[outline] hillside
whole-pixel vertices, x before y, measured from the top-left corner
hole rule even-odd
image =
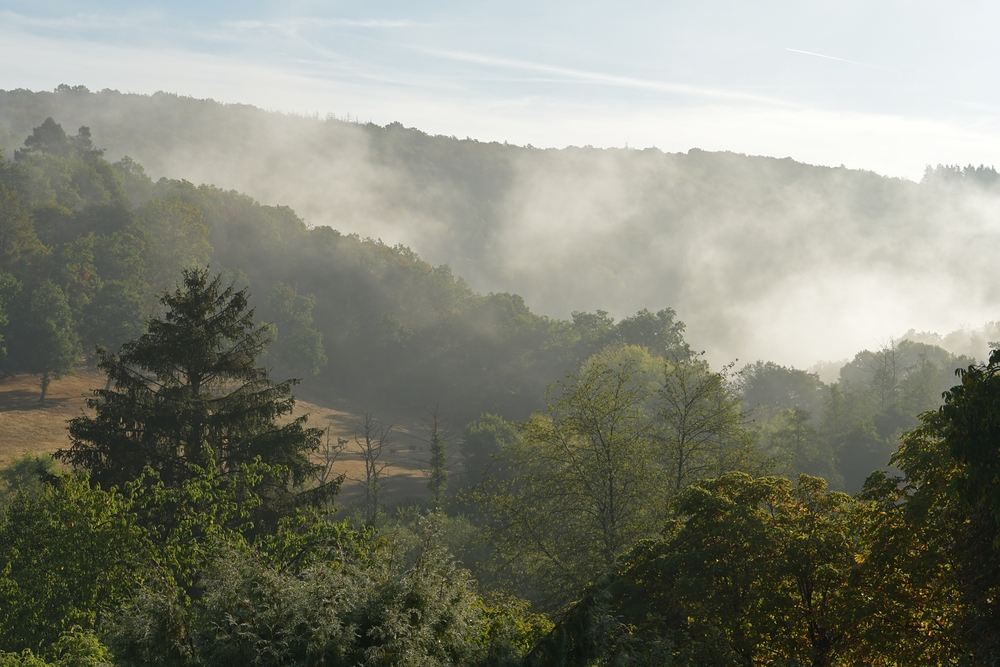
[[[840,359],[872,342],[911,329],[942,332],[995,319],[995,265],[969,249],[997,242],[995,171],[940,169],[920,184],[863,171],[812,166],[784,159],[698,151],[670,155],[657,150],[571,148],[547,150],[425,134],[396,123],[385,127],[270,113],[255,108],[161,94],[147,96],[65,89],[58,92],[0,91],[0,144],[8,155],[49,115],[70,129],[86,124],[111,161],[129,154],[155,179],[164,176],[240,190],[267,204],[289,205],[308,223],[407,245],[432,264],[447,264],[476,291],[519,293],[534,311],[554,317],[601,309],[619,318],[643,308],[673,307],[688,325],[691,336],[717,360],[768,358],[807,367],[818,359]]]
[[[669,359],[695,363],[706,340],[689,333],[673,309],[640,310],[618,321],[604,310],[572,313],[572,320],[539,315],[518,293],[478,292],[446,264],[434,266],[404,244],[391,245],[323,225],[311,226],[287,205],[264,205],[244,193],[178,179],[152,179],[140,163],[126,156],[112,163],[86,126],[73,135],[50,117],[31,131],[0,169],[0,373],[14,376],[6,418],[11,434],[40,432],[36,447],[47,452],[65,442],[61,424],[80,409],[86,389],[56,382],[52,408],[30,410],[21,376],[56,377],[86,356],[95,361],[98,346],[113,351],[142,332],[150,317],[162,312],[185,269],[208,266],[224,289],[242,290],[269,345],[256,358],[276,379],[303,378],[298,392],[321,427],[330,422],[332,440],[348,440],[360,415],[371,411],[401,427],[393,462],[401,496],[421,493],[418,419],[433,410],[447,418],[455,431],[526,419],[563,391],[559,382],[596,356],[626,346],[641,348],[668,373],[679,372]],[[747,437],[784,469],[821,475],[835,486],[856,490],[871,470],[886,464],[902,430],[915,426],[914,415],[937,405],[942,392],[954,383],[953,370],[973,361],[947,352],[938,343],[980,357],[996,326],[944,337],[925,332],[852,350],[854,362],[827,364],[841,384],[773,362],[724,367],[719,378],[733,406],[745,402]],[[919,195],[991,197],[992,170],[932,171],[924,185],[890,181]],[[745,275],[735,295],[746,303],[728,306],[738,317],[767,275],[774,250],[763,243],[738,255],[758,267]],[[735,270],[719,258],[734,241],[720,238],[658,269],[678,272],[714,253],[720,270]],[[729,161],[718,174],[719,190],[750,165],[780,163],[691,152],[684,160]],[[495,433],[465,452],[472,461],[471,478],[490,464]],[[789,163],[784,188],[812,173],[814,188],[831,187],[818,170]],[[852,293],[857,277],[848,276],[835,286],[840,299],[880,296]],[[720,325],[719,334],[752,339],[761,332]],[[877,329],[876,312],[849,322],[861,331]],[[705,300],[691,307],[696,318],[728,303]],[[823,262],[789,257],[806,274]],[[693,192],[688,203],[709,210],[713,201]],[[832,308],[830,299],[814,293],[812,309]],[[798,326],[816,326],[807,308],[798,313]],[[820,350],[823,342],[806,338],[800,343]],[[830,252],[823,244],[812,244],[810,253]],[[896,245],[919,245],[914,238],[902,237]],[[63,91],[60,96],[100,97]],[[929,306],[939,290],[925,293]],[[347,455],[340,463],[357,466]],[[364,131],[396,132],[392,127]]]

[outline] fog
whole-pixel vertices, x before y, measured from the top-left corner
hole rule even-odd
[[[0,143],[7,157],[49,115],[70,131],[87,124],[110,161],[129,154],[155,179],[164,176],[244,191],[266,204],[288,205],[309,222],[409,246],[435,265],[447,263],[479,292],[518,292],[535,311],[564,319],[573,311],[603,309],[620,318],[643,308],[673,307],[688,326],[687,339],[718,363],[762,358],[803,367],[844,358],[906,332],[944,343],[955,351],[984,355],[989,334],[973,331],[998,318],[1000,272],[988,251],[1000,241],[1000,187],[945,170],[921,183],[845,168],[814,167],[785,159],[699,151],[668,154],[655,149],[540,149],[425,135],[395,124],[384,128],[339,120],[291,116],[179,97],[76,93],[42,94],[0,91]]]

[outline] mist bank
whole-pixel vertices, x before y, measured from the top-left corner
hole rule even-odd
[[[636,394],[633,409],[643,412],[651,395],[684,407],[697,398],[711,414],[722,404],[728,417],[707,442],[733,447],[734,460],[761,460],[762,470],[818,475],[835,487],[856,491],[872,470],[886,465],[903,432],[917,426],[916,415],[939,406],[942,393],[955,383],[954,369],[972,366],[974,359],[950,353],[937,344],[985,346],[1000,333],[996,324],[947,336],[909,331],[901,342],[891,338],[842,362],[824,365],[823,376],[770,362],[723,365],[717,373],[685,338],[685,326],[671,309],[639,311],[616,322],[606,311],[574,312],[570,321],[535,314],[516,293],[477,293],[445,264],[433,267],[408,247],[343,234],[329,226],[310,227],[287,206],[266,206],[237,191],[164,178],[154,182],[133,158],[109,163],[84,126],[73,136],[49,117],[29,135],[10,161],[0,154],[0,377],[21,373],[41,376],[39,402],[44,402],[50,380],[72,372],[82,356],[106,366],[115,349],[125,354],[138,334],[155,332],[155,318],[178,299],[179,279],[191,290],[212,280],[212,291],[235,297],[265,324],[250,356],[279,378],[301,378],[307,395],[327,405],[349,403],[357,410],[445,414],[457,424],[529,419],[575,386],[574,374],[598,367],[601,379],[618,367],[624,381],[640,369],[645,389]],[[477,481],[492,462],[489,440],[471,447],[468,432],[463,444],[466,477]],[[698,468],[718,471],[721,460],[707,457]],[[638,432],[667,428],[665,424],[637,426]]]
[[[998,241],[999,202],[991,171],[935,170],[919,183],[856,170],[809,166],[791,160],[699,151],[670,154],[655,150],[573,148],[545,150],[427,134],[395,123],[387,126],[270,113],[256,108],[162,94],[147,96],[62,88],[60,92],[0,91],[0,144],[8,155],[49,115],[70,129],[86,124],[111,161],[129,154],[155,179],[164,176],[242,191],[267,204],[289,205],[308,223],[407,245],[433,264],[447,264],[476,291],[520,293],[533,311],[564,319],[573,311],[605,310],[619,318],[642,309],[674,308],[688,326],[688,335],[716,361],[769,359],[806,368],[818,359],[840,359],[906,331],[948,332],[996,320],[998,270],[983,249]]]

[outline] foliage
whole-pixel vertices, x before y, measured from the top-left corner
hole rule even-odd
[[[196,605],[180,607],[176,593],[168,589],[147,591],[119,614],[109,637],[119,665],[207,665],[257,664],[278,665],[451,665],[472,664],[489,653],[505,652],[497,643],[518,638],[518,633],[496,628],[495,616],[487,616],[466,574],[428,537],[413,564],[404,566],[394,559],[390,543],[377,544],[374,552],[359,560],[351,557],[319,561],[297,572],[276,567],[252,552],[221,550],[204,578],[204,595]]]
[[[662,491],[653,457],[651,428],[643,407],[651,392],[643,370],[627,357],[617,362],[596,359],[561,384],[562,395],[550,401],[549,410],[534,416],[521,427],[520,437],[509,443],[499,456],[504,465],[518,470],[514,478],[490,476],[478,498],[491,518],[490,541],[497,545],[499,566],[510,570],[516,584],[523,586],[530,580],[548,609],[567,603],[567,592],[578,590],[609,567],[635,541],[651,532],[659,519],[656,509]]]
[[[996,524],[1000,525],[1000,458],[998,451],[1000,440],[999,426],[993,415],[1000,415],[1000,350],[994,350],[987,364],[982,366],[971,366],[958,372],[962,381],[945,395],[945,403],[940,410],[943,427],[942,436],[949,447],[951,455],[962,467],[959,483],[959,490],[963,499],[972,507],[983,507]]]
[[[27,495],[33,497],[41,493],[47,481],[53,480],[57,474],[56,462],[51,455],[34,456],[28,453],[20,457],[15,457],[4,467],[0,471],[0,508],[6,505],[17,495]]]
[[[312,311],[315,304],[315,296],[300,296],[294,287],[280,283],[274,286],[261,319],[272,323],[274,329],[273,334],[274,338],[268,350],[267,360],[276,373],[298,377],[315,376],[328,360],[322,344],[323,336],[313,325]]]
[[[144,232],[148,239],[144,262],[150,292],[156,294],[174,287],[178,276],[184,270],[196,269],[207,265],[211,248],[208,239],[209,231],[205,224],[204,215],[198,207],[186,203],[176,198],[158,199],[143,202],[136,211],[137,225]]]
[[[790,473],[802,473],[824,478],[834,487],[842,487],[843,481],[837,469],[835,453],[824,440],[819,430],[813,424],[812,415],[807,411],[800,408],[790,408],[778,413],[762,426],[759,437],[763,442],[765,449],[782,468]]]
[[[516,664],[527,656],[540,640],[554,629],[553,623],[543,614],[531,613],[529,602],[506,595],[498,594],[482,601],[481,606],[483,629],[477,643],[487,648],[487,655],[480,662],[484,665],[501,665]]]
[[[482,481],[485,475],[490,474],[500,477],[505,476],[507,472],[499,470],[498,456],[512,445],[519,434],[515,424],[507,421],[501,416],[488,413],[484,413],[476,420],[466,425],[460,445],[463,469],[462,486],[470,487]]]
[[[754,448],[752,434],[747,430],[739,396],[727,382],[728,366],[718,373],[711,372],[706,362],[697,356],[664,363],[656,393],[656,449],[668,474],[666,480],[675,494],[697,479],[717,476],[732,470],[754,471],[761,463]]]
[[[425,417],[426,441],[429,456],[428,465],[426,473],[428,478],[427,487],[430,493],[431,508],[436,512],[442,509],[448,486],[449,473],[448,464],[448,441],[451,437],[450,431],[446,430],[444,419],[440,416],[437,406]]]
[[[84,309],[82,316],[82,338],[90,344],[89,348],[90,356],[94,356],[98,348],[105,349],[117,352],[125,342],[138,337],[143,333],[145,308],[144,296],[134,284],[123,281],[114,280],[105,282]]]
[[[1000,366],[1000,353],[994,352],[986,364],[968,366],[960,371],[961,383],[945,394],[945,403],[938,411],[921,414],[921,426],[908,434],[893,461],[905,473],[901,483],[908,511],[896,535],[900,541],[911,535],[920,541],[915,547],[924,584],[947,602],[946,625],[938,625],[941,642],[962,659],[961,664],[983,664],[1000,650],[1000,614],[996,603],[1000,573],[1000,545],[997,508],[998,488],[993,430],[997,420],[997,370]]]
[[[44,402],[51,378],[60,378],[63,374],[71,373],[82,351],[73,324],[72,313],[66,295],[61,288],[50,280],[45,280],[27,294],[23,293],[16,307],[16,321],[10,331],[9,350],[12,361],[11,366],[16,371],[41,375],[41,391],[40,402]]]
[[[26,649],[39,650],[56,641],[61,633],[77,626],[93,630],[101,624],[103,610],[120,604],[141,581],[142,565],[148,552],[147,543],[131,512],[129,500],[114,489],[107,491],[92,487],[86,478],[62,477],[33,494],[17,494],[0,518],[0,650],[17,652]]]
[[[0,649],[0,667],[112,667],[112,657],[107,647],[102,644],[92,631],[84,631],[77,627],[63,633],[47,652],[51,657],[47,660],[37,655],[30,649],[24,649],[21,653],[4,652]]]
[[[803,476],[794,485],[787,480],[734,473],[690,486],[671,502],[678,515],[663,537],[641,543],[627,555],[615,576],[599,585],[567,616],[564,646],[586,647],[581,631],[589,633],[591,660],[610,665],[636,660],[667,664],[752,665],[785,662],[818,666],[872,661],[884,649],[866,643],[862,629],[874,613],[867,601],[880,582],[864,577],[867,544],[859,538],[871,508],[841,493],[827,491],[822,480]]]
[[[939,406],[941,394],[953,384],[953,371],[973,362],[969,358],[950,354],[941,347],[906,339],[899,341],[888,341],[874,350],[863,350],[840,369],[840,381],[826,386],[815,375],[769,362],[750,363],[738,374],[738,384],[743,397],[743,406],[753,418],[761,448],[775,458],[779,471],[791,474],[805,473],[825,477],[832,487],[855,492],[860,490],[865,479],[873,470],[885,468],[903,433],[919,424],[916,415]]]
[[[35,231],[34,224],[28,204],[17,190],[0,183],[0,266],[6,271],[14,271],[22,273],[30,270],[32,264],[40,259],[46,252]],[[0,152],[0,162],[4,158]]]
[[[826,387],[816,374],[782,366],[773,362],[758,361],[744,367],[738,374],[745,409],[758,411],[798,409],[816,413],[821,412],[826,395]]]
[[[274,530],[254,536],[250,526],[261,482],[277,475],[260,462],[243,467],[239,476],[221,474],[210,457],[208,469],[192,469],[192,476],[179,487],[165,485],[150,468],[123,494],[92,487],[88,479],[65,476],[51,479],[37,494],[18,493],[0,521],[0,646],[2,665],[96,665],[111,662],[108,651],[93,638],[96,630],[113,650],[115,665],[309,664],[378,665],[507,665],[524,654],[529,643],[547,629],[545,618],[530,614],[524,603],[506,598],[483,603],[468,572],[460,569],[441,543],[439,517],[422,518],[411,547],[306,511],[283,519]]]
[[[586,362],[578,374],[569,374],[558,397],[550,400],[548,411],[537,414],[518,428],[517,437],[505,441],[494,471],[473,494],[488,517],[487,539],[494,546],[494,568],[522,593],[543,603],[543,608],[556,609],[568,602],[567,591],[579,590],[615,566],[621,556],[641,540],[655,535],[666,516],[668,498],[697,480],[735,470],[756,470],[762,463],[740,409],[740,399],[722,373],[712,373],[705,362],[694,356],[667,361],[636,346],[609,347]]]

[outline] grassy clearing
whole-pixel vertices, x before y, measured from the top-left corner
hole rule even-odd
[[[425,455],[422,444],[418,438],[423,437],[421,420],[410,415],[388,415],[375,411],[375,416],[384,423],[394,425],[392,431],[392,441],[385,459],[391,463],[385,470],[385,491],[383,496],[389,503],[420,498],[426,494],[426,478],[423,471]],[[309,425],[325,429],[329,427],[329,436],[332,442],[348,440],[344,450],[338,457],[334,466],[336,473],[346,475],[341,494],[341,502],[348,503],[359,498],[361,493],[360,482],[364,477],[365,466],[355,439],[355,430],[364,413],[364,408],[340,402],[334,408],[299,399],[292,418],[305,414],[309,415]]]
[[[86,399],[92,395],[92,389],[104,387],[105,377],[99,370],[80,366],[75,374],[52,382],[45,405],[39,403],[40,381],[38,376],[18,375],[0,381],[0,466],[7,464],[15,457],[29,453],[38,455],[69,447],[66,421],[86,411]],[[386,480],[384,498],[390,503],[416,499],[426,494],[422,444],[418,438],[422,436],[422,424],[417,416],[382,414],[376,411],[376,416],[386,423],[393,423],[393,442],[387,455],[390,464],[384,472]],[[347,475],[341,493],[341,503],[348,504],[360,497],[359,480],[364,478],[364,464],[354,438],[356,425],[366,409],[338,401],[335,407],[298,399],[292,418],[305,414],[309,415],[309,425],[326,429],[329,425],[331,441],[347,440],[348,444],[334,465],[335,473]]]
[[[85,401],[94,387],[104,387],[104,375],[97,370],[83,367],[77,369],[77,374],[52,381],[45,404],[39,404],[40,388],[39,376],[17,375],[0,381],[0,465],[5,465],[13,458],[27,453],[36,454],[49,453],[68,446],[67,420],[80,415],[85,408]]]

